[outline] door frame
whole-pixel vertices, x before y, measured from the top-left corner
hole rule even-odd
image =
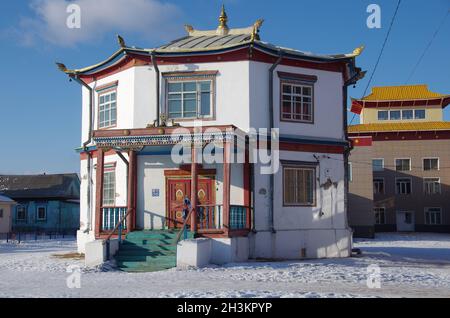
[[[174,180],[187,180],[191,181],[191,174],[189,170],[181,169],[164,170],[165,180],[165,191],[166,195],[165,202],[165,226],[169,229],[169,223],[170,210],[169,212],[170,204],[169,181]],[[198,179],[211,179],[211,202],[216,203],[216,169],[199,169]]]
[[[415,230],[416,221],[415,216],[415,211],[409,210],[396,210],[396,222],[397,232],[414,232]],[[412,221],[411,225],[412,229],[410,230],[400,230],[398,221],[399,219],[399,214],[403,214],[406,213],[410,213],[412,217],[411,221]]]

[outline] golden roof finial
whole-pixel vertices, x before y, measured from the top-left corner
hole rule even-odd
[[[229,29],[227,25],[228,19],[225,9],[225,7],[226,6],[222,5],[221,14],[220,12],[219,21],[219,25],[217,31],[218,31],[222,34],[226,34]]]

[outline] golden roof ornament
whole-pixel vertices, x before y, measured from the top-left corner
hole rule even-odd
[[[361,46],[353,50],[352,54],[355,56],[359,56],[363,51],[365,47],[364,45]]]
[[[254,23],[251,36],[251,41],[258,40],[260,40],[259,33],[260,28],[262,25],[264,21],[263,19],[259,19]]]
[[[225,35],[228,34],[229,29],[227,25],[228,19],[225,9],[225,7],[226,6],[222,5],[221,14],[220,12],[219,21],[219,25],[217,29],[217,33],[221,35]]]

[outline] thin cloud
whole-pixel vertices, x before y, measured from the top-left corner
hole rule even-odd
[[[153,41],[169,40],[176,36],[182,34],[182,12],[176,5],[155,0],[76,0],[72,1],[64,0],[33,0],[30,5],[32,16],[21,18],[17,26],[7,32],[18,39],[21,44],[29,46],[36,45],[44,41],[53,45],[66,47],[84,43],[94,42],[100,40],[106,35],[110,36],[111,33],[121,33],[134,34],[146,40]],[[81,10],[81,28],[69,28],[66,23],[70,13],[66,13],[69,4],[77,4]]]

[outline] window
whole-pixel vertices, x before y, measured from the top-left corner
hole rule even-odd
[[[401,114],[400,110],[393,110],[395,111],[390,111],[390,120],[401,120]]]
[[[4,213],[2,212],[5,210],[1,209],[0,210],[0,218],[3,218]]]
[[[313,86],[311,85],[282,82],[282,97],[281,120],[289,120],[305,122],[313,122]]]
[[[424,193],[430,195],[436,194],[440,194],[441,192],[441,188],[440,179],[438,178],[424,178]]]
[[[388,120],[389,118],[389,112],[387,111],[378,111],[378,120]]]
[[[114,168],[106,168],[105,166],[103,185],[103,206],[114,206],[115,204],[115,184],[116,180],[115,172]]]
[[[212,106],[212,80],[206,80],[204,81],[168,82],[167,97],[167,112],[168,118],[173,119],[196,118],[203,118],[212,117],[213,113]]]
[[[25,206],[18,206],[16,210],[16,220],[19,221],[25,221],[26,219],[26,210]]]
[[[428,225],[437,225],[441,224],[442,221],[441,208],[426,208],[425,211],[425,223]]]
[[[373,188],[374,194],[384,194],[385,191],[384,186],[384,179],[380,178],[375,178],[377,179],[373,179]]]
[[[425,119],[425,110],[415,110],[414,113],[414,118],[417,119]]]
[[[299,167],[283,167],[283,174],[284,190],[283,188],[284,205],[295,206],[311,206],[315,205],[315,168]]]
[[[117,102],[116,104],[117,94],[115,90],[104,93],[99,94],[99,115],[98,119],[99,125],[98,123],[99,128],[107,128],[116,126],[117,120]]]
[[[397,178],[396,181],[396,193],[399,194],[411,194],[412,190],[411,183],[411,179],[407,178]]]
[[[46,207],[42,206],[38,206],[37,209],[37,220],[39,221],[46,220]]]
[[[402,120],[407,120],[414,119],[414,114],[413,110],[402,110]]]
[[[380,158],[382,159],[372,159],[372,167],[373,171],[383,171],[384,169],[384,159]]]
[[[398,171],[410,171],[411,169],[411,159],[395,159],[395,164],[397,172]]]
[[[423,161],[423,169],[424,171],[439,170],[439,159],[437,158],[424,158]]]
[[[376,224],[380,225],[381,224],[385,224],[385,208],[383,207],[376,207],[375,209],[374,207],[375,223]]]

